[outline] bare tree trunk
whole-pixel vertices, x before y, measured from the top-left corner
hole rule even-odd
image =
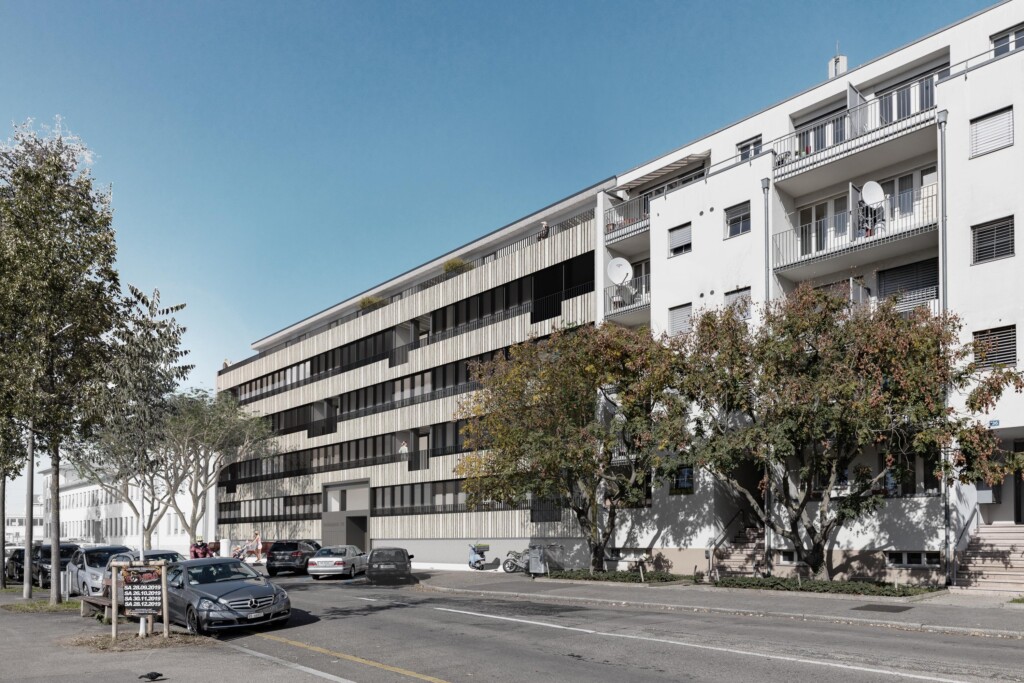
[[[0,535],[0,589],[6,588],[6,531],[6,485],[7,481],[6,477],[0,477],[0,511],[3,511],[5,523],[4,533]]]
[[[60,526],[60,500],[59,496],[60,484],[59,480],[60,470],[60,447],[51,437],[50,444],[52,472],[50,483],[51,517],[51,529],[50,538],[51,548],[50,597],[49,601],[50,605],[57,605],[61,603],[62,599],[60,588],[61,571],[60,544],[61,531]]]

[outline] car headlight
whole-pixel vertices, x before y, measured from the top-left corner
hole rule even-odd
[[[288,600],[288,595],[283,589],[277,588],[274,595],[274,602],[279,603],[284,602]]]
[[[198,601],[197,606],[199,610],[208,611],[220,610],[221,606],[213,601],[206,598],[202,598]]]
[[[88,575],[89,579],[93,581],[100,581],[101,579],[101,575],[97,573],[91,572],[89,572]]]

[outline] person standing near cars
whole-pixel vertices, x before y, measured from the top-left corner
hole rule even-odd
[[[259,530],[255,530],[249,545],[254,552],[256,557],[256,565],[262,564],[262,538]]]
[[[192,559],[212,557],[214,556],[213,552],[205,542],[203,536],[198,536],[190,548],[190,558]]]

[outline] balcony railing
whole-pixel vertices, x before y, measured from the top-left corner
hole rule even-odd
[[[930,185],[920,190],[887,197],[881,204],[862,206],[850,211],[840,212],[774,235],[774,268],[779,269],[869,246],[874,243],[886,241],[896,236],[922,232],[937,225],[938,213],[936,186]],[[790,215],[790,224],[799,222],[799,212]]]
[[[621,285],[613,285],[605,289],[605,308],[606,316],[609,316],[637,309],[650,304],[650,275],[646,275],[633,279]]]
[[[837,154],[855,149],[928,121],[934,117],[935,103],[935,74],[926,77],[809,126],[803,128],[774,142],[776,172],[786,173],[814,163],[824,157],[809,158],[827,151],[831,154]]]
[[[647,193],[605,210],[605,240],[609,240],[627,236],[649,228],[650,208],[651,193]]]

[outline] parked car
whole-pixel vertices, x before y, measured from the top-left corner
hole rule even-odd
[[[131,562],[139,560],[139,551],[127,551],[110,556],[104,568],[102,593],[103,597],[109,597],[111,592],[112,578],[112,569],[111,565],[115,562]],[[172,550],[151,549],[145,552],[145,560],[150,561],[163,560],[168,563],[176,563],[186,559],[182,554]],[[123,598],[123,587],[119,581],[118,594],[119,603]]]
[[[281,571],[291,571],[297,573],[306,573],[309,559],[316,553],[317,549],[307,541],[299,540],[281,540],[273,543],[266,556],[266,567],[268,575],[272,577]]]
[[[168,568],[168,619],[182,625],[195,634],[270,623],[283,624],[290,618],[291,606],[287,592],[244,563],[234,558],[203,558],[175,563]]]
[[[22,581],[24,574],[24,548],[14,548],[5,563],[5,576],[10,581]]]
[[[403,548],[374,548],[369,554],[366,572],[366,577],[370,583],[381,583],[391,581],[412,581],[411,562],[414,556],[410,554]]]
[[[31,566],[32,581],[42,588],[48,587],[51,579],[51,545],[40,545],[34,549]],[[73,554],[80,548],[77,544],[69,543],[61,543],[59,547],[60,559],[60,566],[58,571],[64,571],[67,567]]]
[[[111,556],[120,553],[130,552],[130,548],[123,546],[101,546],[90,548],[81,548],[74,552],[67,566],[68,576],[69,593],[77,593],[84,596],[97,595],[103,593],[103,573]]]
[[[314,579],[319,579],[325,576],[344,576],[353,579],[359,572],[365,572],[367,564],[367,555],[356,546],[348,545],[321,547],[307,562],[307,573]]]

